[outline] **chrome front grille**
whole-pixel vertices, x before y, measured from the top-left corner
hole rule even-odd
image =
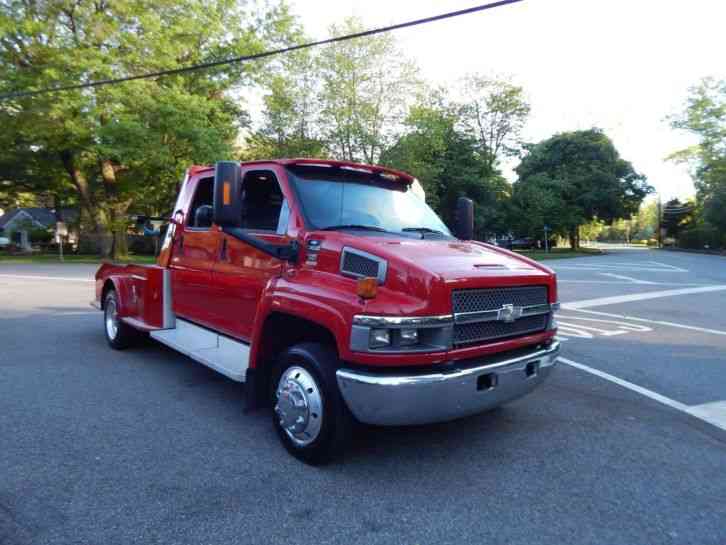
[[[546,329],[550,314],[550,308],[546,286],[526,286],[522,287],[488,288],[478,289],[456,290],[452,292],[452,304],[454,316],[454,346],[470,345],[535,333]]]
[[[462,313],[488,311],[498,309],[507,304],[524,307],[538,305],[547,304],[547,286],[525,286],[523,287],[514,287],[456,290],[452,294],[453,313]]]

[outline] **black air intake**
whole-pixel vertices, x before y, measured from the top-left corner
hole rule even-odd
[[[374,277],[378,279],[379,283],[383,283],[385,280],[387,265],[386,261],[378,257],[356,249],[345,247],[341,253],[340,269],[342,274],[356,278],[367,277]]]

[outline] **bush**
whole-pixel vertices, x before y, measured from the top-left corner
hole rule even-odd
[[[156,252],[156,237],[140,235],[128,235],[128,244],[129,252],[138,255],[148,255],[153,256]]]
[[[716,250],[724,247],[724,237],[720,234],[716,228],[707,225],[703,225],[685,230],[680,235],[677,243],[678,247],[686,249],[704,249],[704,248]]]
[[[49,230],[43,229],[34,229],[29,232],[29,239],[32,244],[46,244],[50,242],[53,238],[53,234]]]

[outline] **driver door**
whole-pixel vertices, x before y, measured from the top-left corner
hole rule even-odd
[[[182,226],[178,227],[179,231],[175,235],[170,266],[172,277],[173,310],[178,316],[199,324],[212,327],[214,320],[214,313],[209,304],[209,300],[214,291],[211,277],[213,264],[216,258],[220,237],[219,231],[212,226],[211,217],[213,198],[213,177],[198,179],[194,184],[192,200]]]
[[[282,274],[283,262],[230,235],[220,233],[222,238],[218,258],[212,270],[212,282],[216,290],[214,301],[216,330],[247,342],[251,339],[254,322],[262,293],[269,284]],[[288,242],[287,229],[289,214],[288,202],[284,195],[277,175],[273,167],[255,166],[242,169],[242,229],[251,235],[274,244],[282,244]]]

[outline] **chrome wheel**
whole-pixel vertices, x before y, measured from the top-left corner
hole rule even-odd
[[[110,340],[113,340],[117,338],[119,328],[117,307],[115,299],[113,297],[109,297],[106,302],[105,311],[105,322],[106,332]]]
[[[322,426],[323,412],[323,403],[319,387],[312,375],[304,368],[297,366],[290,366],[281,377],[276,390],[276,402],[274,410],[279,420],[280,425],[296,446],[303,447],[309,445],[318,437]]]

